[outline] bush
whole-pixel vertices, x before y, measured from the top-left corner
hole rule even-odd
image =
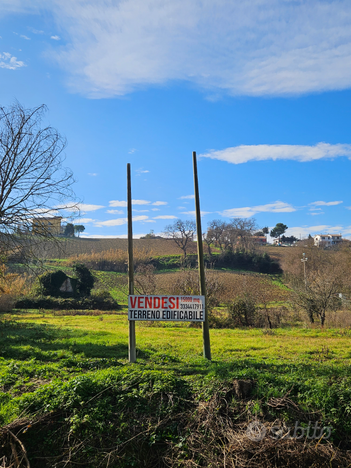
[[[45,273],[39,277],[40,288],[37,292],[44,296],[65,297],[75,295],[77,291],[77,280],[70,278],[62,271],[58,270],[59,271]],[[60,291],[60,287],[68,279],[70,280],[73,292]]]
[[[257,312],[258,308],[254,297],[247,293],[242,296],[237,298],[233,301],[227,305],[228,312],[233,326],[245,326],[249,327],[251,326],[255,326]]]
[[[60,297],[68,297],[77,296],[84,297],[89,296],[94,285],[95,279],[94,277],[87,267],[83,264],[74,264],[73,269],[78,278],[71,278],[62,271],[60,270],[53,272],[49,272],[40,276],[39,281],[40,287],[35,290],[37,295]],[[59,290],[66,280],[69,280],[73,290],[72,292]]]
[[[24,275],[22,276],[16,273],[8,273],[7,268],[4,264],[0,265],[0,312],[10,312],[12,309],[15,301],[17,297],[24,294],[29,293],[29,282],[27,276]]]
[[[94,277],[88,268],[83,264],[78,264],[73,265],[73,268],[77,276],[77,292],[79,296],[89,296],[94,285],[95,280]]]
[[[51,296],[36,298],[27,297],[19,300],[15,303],[14,307],[18,309],[50,309],[57,310],[61,309],[70,310],[91,310],[95,309],[102,310],[115,310],[119,308],[118,304],[108,292],[102,292],[81,299],[77,298],[49,297]]]
[[[0,313],[3,312],[10,312],[14,306],[15,300],[14,296],[10,294],[2,294],[0,297]]]
[[[282,271],[278,263],[271,259],[271,258],[266,252],[262,254],[254,252],[235,250],[237,251],[227,250],[218,255],[213,255],[208,258],[208,262],[215,267],[220,268],[234,268],[241,269],[263,273],[271,273],[269,274],[281,273]]]

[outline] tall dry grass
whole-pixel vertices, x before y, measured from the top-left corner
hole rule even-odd
[[[71,256],[68,263],[71,267],[75,263],[84,263],[88,268],[103,271],[111,271],[125,273],[128,269],[128,253],[126,250],[118,249],[110,249],[105,251],[99,252],[92,251],[91,253],[85,253]],[[134,268],[137,268],[141,265],[145,265],[150,262],[153,256],[155,256],[153,251],[146,249],[133,249]]]
[[[0,312],[6,312],[11,311],[16,300],[19,296],[28,294],[30,291],[30,287],[28,279],[26,275],[20,275],[16,273],[9,273],[6,265],[2,264],[0,267]]]

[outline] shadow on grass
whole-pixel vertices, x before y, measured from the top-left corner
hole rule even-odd
[[[50,325],[26,323],[22,323],[13,321],[0,321],[0,356],[9,359],[26,360],[34,358],[43,361],[57,361],[67,356],[67,354],[82,354],[87,358],[103,358],[126,359],[128,356],[128,345],[123,343],[118,343],[114,345],[109,345],[102,343],[94,343],[88,340],[89,333],[78,330],[63,329]],[[99,339],[112,337],[114,334],[107,332],[94,332],[94,337]],[[85,343],[83,337],[87,337]]]

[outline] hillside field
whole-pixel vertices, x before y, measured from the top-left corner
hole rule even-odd
[[[99,310],[63,310],[29,309],[0,314],[0,466],[6,468],[57,468],[83,466],[94,468],[127,468],[131,467],[158,468],[237,467],[241,468],[314,467],[351,467],[351,317],[347,310],[328,314],[325,328],[311,326],[304,314],[290,308],[290,291],[280,276],[228,269],[207,270],[210,285],[219,291],[219,298],[211,313],[211,361],[203,359],[202,329],[189,323],[165,322],[136,322],[137,364],[128,363],[127,274],[123,272],[93,270],[96,281],[93,293],[109,291],[119,304],[118,309],[107,312]],[[69,275],[76,256],[115,248],[127,250],[126,239],[91,240],[74,239],[62,242],[66,249],[56,256],[43,245],[47,267],[52,270],[62,269]],[[256,298],[260,314],[269,314],[275,328],[269,329],[264,320],[259,327],[228,328],[228,306],[236,297],[249,293]],[[189,282],[189,275],[198,273],[189,270],[175,269],[146,274],[136,273],[136,288],[154,287],[158,294],[171,294],[179,282]],[[176,255],[180,253],[171,240],[135,240],[134,247],[147,252],[147,256]],[[267,247],[270,254],[281,261],[290,249]],[[318,435],[310,428],[319,426]]]
[[[29,311],[2,317],[0,324],[0,382],[1,388],[0,435],[6,460],[13,459],[10,448],[23,463],[15,466],[26,466],[21,446],[11,434],[20,439],[28,460],[35,467],[74,466],[78,463],[93,467],[216,466],[245,466],[249,467],[298,466],[334,467],[349,466],[351,458],[344,449],[348,448],[351,434],[350,418],[351,356],[350,333],[344,330],[293,329],[277,330],[267,333],[263,330],[211,330],[212,362],[202,359],[202,330],[168,324],[167,328],[149,327],[141,323],[136,326],[137,348],[137,364],[128,364],[128,323],[124,314],[68,315],[45,312]],[[305,429],[310,421],[320,421],[320,425],[332,428],[330,441],[322,442],[267,437],[259,442],[252,442],[248,436],[248,424],[258,419],[269,432],[273,426],[293,426],[297,419]],[[235,382],[255,383],[247,395],[238,394]]]
[[[94,252],[100,252],[107,251],[111,249],[117,249],[127,251],[128,245],[127,239],[113,238],[94,239],[76,238],[58,238],[56,242],[40,242],[35,246],[34,251],[37,256],[45,259],[60,258],[66,258],[76,255]],[[133,245],[134,249],[147,252],[154,256],[165,255],[176,255],[182,254],[182,250],[171,240],[165,239],[133,239]],[[194,241],[189,248],[189,253],[196,253],[197,249],[196,243]]]

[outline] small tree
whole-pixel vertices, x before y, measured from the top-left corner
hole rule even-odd
[[[64,234],[65,237],[74,237],[74,235],[75,229],[73,224],[72,223],[68,223],[65,227]]]
[[[288,228],[288,226],[282,223],[277,223],[275,227],[271,230],[270,235],[271,237],[275,238],[279,238],[279,242],[280,240],[280,236],[284,234]]]
[[[155,232],[154,234],[154,230],[150,230],[150,232],[149,233],[142,237],[140,238],[143,239],[155,239],[156,237]]]
[[[307,255],[308,260],[305,265],[306,278],[304,274],[304,269],[301,263],[302,252],[301,248],[291,249],[290,254],[291,258],[284,261],[284,269],[287,281],[288,281],[293,292],[292,301],[296,308],[304,310],[307,314],[311,323],[314,323],[315,319],[319,319],[321,325],[323,326],[325,322],[327,312],[336,310],[340,305],[339,293],[343,292],[347,286],[349,267],[345,258],[346,254],[342,252],[327,251],[310,246],[303,248]]]
[[[267,236],[269,233],[269,228],[267,227],[263,227],[262,230],[263,233],[266,237],[267,240]]]
[[[311,323],[314,323],[315,318],[319,319],[321,325],[324,326],[327,311],[335,311],[340,305],[340,300],[338,297],[338,293],[343,289],[343,275],[333,267],[327,270],[321,270],[317,272],[310,273],[307,278],[307,282],[297,281],[292,285],[294,293],[293,300],[296,305],[304,310],[307,314]]]
[[[167,237],[173,239],[176,244],[183,252],[185,259],[187,254],[187,250],[190,242],[193,241],[194,236],[196,231],[196,222],[188,220],[184,221],[177,219],[174,223],[169,225],[165,227],[165,231],[164,232]]]
[[[79,234],[85,231],[85,226],[83,225],[74,225],[74,233],[78,233],[78,238],[79,236]]]
[[[285,236],[283,234],[281,238],[282,242],[289,244],[292,244],[298,240],[295,236]]]
[[[95,282],[95,278],[87,267],[83,264],[74,264],[73,268],[77,277],[77,291],[79,295],[84,296],[89,296],[93,287]]]

